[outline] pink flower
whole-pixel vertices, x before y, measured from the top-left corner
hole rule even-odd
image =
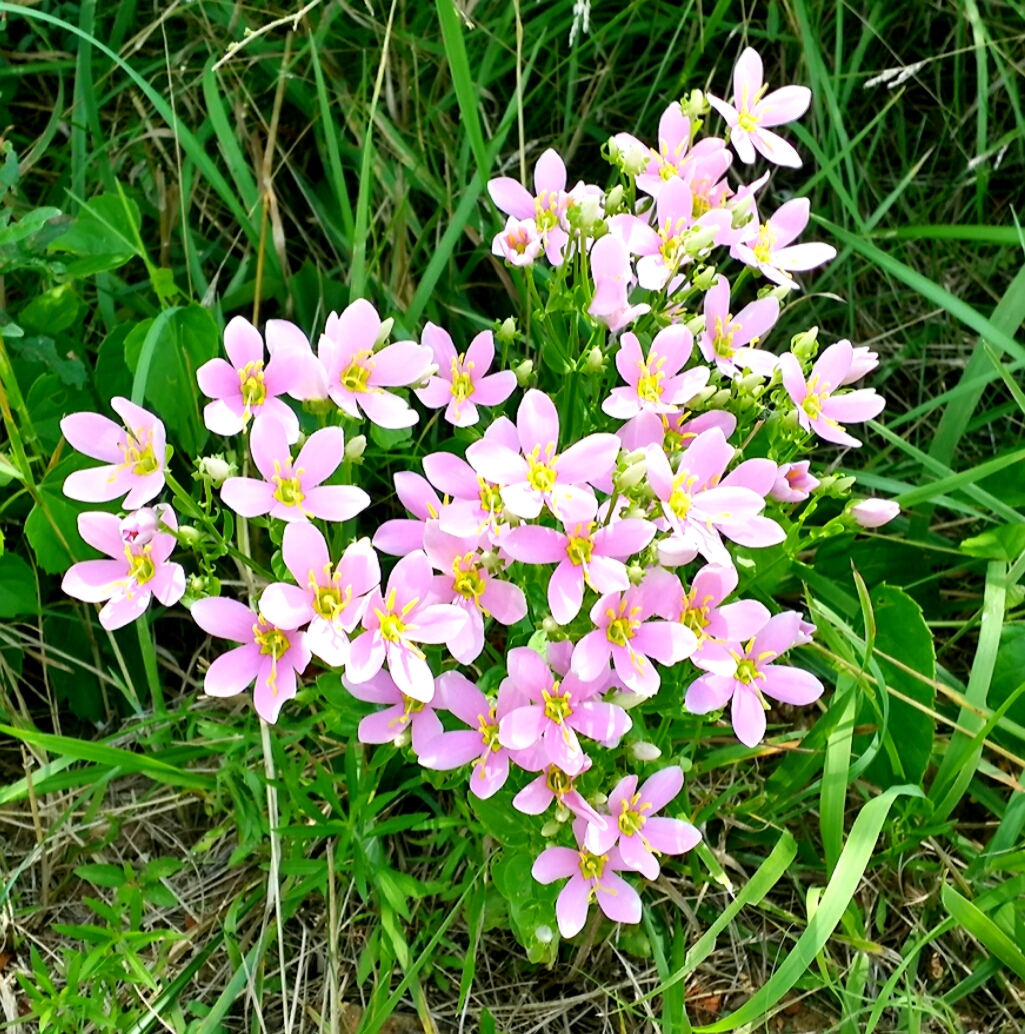
[[[584,846],[584,823],[579,820],[573,825],[579,849],[555,846],[545,849],[533,864],[532,874],[539,883],[546,884],[568,877],[569,881],[560,892],[555,906],[560,931],[563,937],[573,937],[582,930],[586,922],[590,902],[595,899],[606,916],[614,922],[639,923],[642,916],[641,900],[635,889],[619,876],[618,872],[628,868],[617,848],[613,847],[608,853],[594,854]]]
[[[647,356],[643,356],[638,338],[629,331],[622,335],[619,349],[616,354],[616,367],[628,387],[615,387],[602,404],[603,411],[616,419],[629,420],[646,410],[655,413],[675,413],[707,385],[709,370],[702,366],[680,373],[690,356],[693,345],[692,333],[680,323],[663,328],[655,337]]]
[[[806,271],[822,265],[837,256],[834,246],[819,242],[813,242],[795,245],[791,243],[805,230],[810,214],[810,201],[806,198],[797,198],[783,204],[766,222],[750,229],[746,234],[744,240],[733,245],[731,255],[748,266],[755,268],[774,283],[793,289],[798,287],[791,273]]]
[[[788,503],[800,502],[808,498],[810,494],[821,482],[809,472],[810,461],[800,461],[780,465],[777,471],[775,483],[769,494],[776,501]]]
[[[531,771],[540,771],[540,775],[517,793],[513,800],[513,806],[525,815],[542,815],[554,801],[559,806],[564,807],[586,823],[597,829],[604,829],[607,824],[605,817],[599,815],[576,788],[574,784],[575,776],[570,776],[554,765],[544,764],[544,760],[538,765],[533,764],[530,754],[525,757],[521,754],[514,759],[521,767]],[[591,760],[585,756],[584,764],[579,775],[591,768]]]
[[[728,377],[737,377],[745,367],[764,376],[770,376],[778,361],[776,356],[753,347],[775,324],[779,315],[779,302],[774,298],[768,297],[749,303],[735,317],[730,311],[730,284],[725,276],[719,275],[714,286],[706,293],[704,306],[705,328],[698,341],[701,352],[706,361],[715,363],[719,370]]]
[[[344,435],[339,427],[328,427],[315,432],[305,443],[293,463],[283,427],[275,420],[256,422],[250,437],[250,444],[254,463],[263,479],[240,477],[227,478],[221,489],[221,500],[244,518],[266,515],[286,521],[306,521],[314,517],[339,522],[349,520],[369,505],[369,496],[359,487],[321,484],[338,468],[344,453]]]
[[[530,699],[531,704],[511,710],[499,724],[499,743],[512,750],[528,750],[538,745],[542,746],[549,762],[571,776],[583,770],[585,757],[576,733],[612,746],[633,724],[623,709],[595,698],[604,688],[603,671],[587,682],[572,673],[557,681],[543,658],[527,646],[510,650],[507,657],[509,676],[518,689]]]
[[[639,416],[622,427],[617,433],[622,443],[622,448],[627,451],[646,448],[650,445],[662,446],[669,453],[674,453],[686,447],[702,432],[713,427],[719,428],[727,439],[736,430],[737,422],[735,415],[723,410],[712,410],[695,416],[685,411],[674,414],[659,415],[643,412]],[[598,485],[605,491],[611,491],[611,481],[608,486]]]
[[[580,611],[585,585],[602,594],[629,589],[630,584],[624,560],[644,549],[654,536],[656,529],[652,522],[626,518],[597,529],[592,521],[563,526],[564,531],[538,526],[525,525],[512,529],[503,541],[503,548],[508,556],[525,563],[558,565],[548,583],[548,600],[554,619],[562,626],[572,621]]]
[[[856,382],[866,376],[878,367],[878,354],[865,346],[854,346],[851,367],[841,386],[847,386]]]
[[[646,581],[621,593],[615,592],[604,595],[591,607],[590,618],[596,628],[578,641],[572,654],[572,671],[581,679],[589,682],[606,677],[611,661],[619,678],[628,690],[646,697],[654,696],[660,685],[660,676],[651,659],[665,665],[673,665],[690,656],[697,647],[697,639],[690,629],[681,624],[650,619],[661,607],[654,597],[655,585]]]
[[[116,396],[111,399],[111,406],[124,421],[125,429],[96,412],[77,412],[64,417],[60,424],[63,435],[72,447],[89,457],[106,461],[107,465],[71,473],[64,482],[63,491],[69,498],[86,502],[105,502],[124,497],[122,505],[127,510],[136,509],[156,497],[165,484],[166,437],[163,423],[151,413],[122,397]]]
[[[840,394],[832,394],[842,384],[850,369],[853,358],[853,349],[849,342],[841,341],[827,348],[817,360],[809,377],[805,380],[800,363],[791,352],[780,357],[780,367],[784,385],[791,399],[797,407],[798,420],[805,431],[813,431],[820,437],[829,442],[850,447],[860,446],[861,442],[845,431],[844,423],[866,421],[878,415],[885,406],[885,401],[872,389],[860,389]]]
[[[477,536],[467,539],[446,534],[433,520],[427,524],[424,536],[424,549],[433,566],[442,573],[434,577],[432,583],[432,598],[458,607],[466,613],[467,620],[462,630],[448,642],[449,651],[460,663],[470,664],[480,655],[484,646],[484,617],[491,617],[503,625],[513,625],[527,614],[527,604],[523,591],[516,585],[496,578],[484,567],[482,554],[477,550]]]
[[[749,164],[755,161],[755,150],[777,165],[798,168],[802,163],[800,156],[789,143],[768,128],[782,125],[799,119],[808,108],[811,98],[811,90],[801,86],[787,86],[767,94],[761,57],[750,47],[743,51],[734,70],[734,95],[732,104],[707,94],[708,102],[723,116],[730,128],[730,141],[742,161]]]
[[[510,177],[501,177],[490,180],[487,187],[492,200],[498,209],[521,223],[532,220],[539,238],[552,265],[560,265],[563,259],[562,252],[569,238],[561,223],[567,204],[566,191],[567,172],[561,157],[552,149],[548,149],[539,157],[534,170],[534,182],[535,192],[533,196],[516,180]],[[509,232],[511,226],[507,223],[505,233]]]
[[[305,338],[297,328],[282,321],[269,321],[266,330],[269,345],[274,336],[286,343],[264,368],[264,339],[252,324],[241,316],[236,316],[228,324],[224,333],[224,346],[230,360],[213,358],[198,369],[196,376],[200,389],[213,400],[204,408],[204,420],[208,429],[223,436],[232,436],[245,431],[251,419],[269,416],[281,422],[289,443],[294,444],[300,435],[297,415],[278,396],[292,391],[298,383],[301,368],[299,360],[288,345],[291,339],[288,328]]]
[[[766,546],[781,542],[785,536],[776,522],[760,517],[764,504],[764,495],[772,488],[775,466],[762,472],[768,479],[763,494],[746,484],[720,479],[735,452],[718,427],[711,427],[700,434],[683,450],[675,474],[661,448],[650,445],[647,450],[648,478],[674,535],[668,548],[675,554],[673,564],[689,562],[699,553],[712,563],[729,566],[732,562],[719,534],[745,545]],[[739,482],[748,480],[742,473]]]
[[[455,672],[444,672],[436,681],[435,707],[449,711],[470,729],[441,732],[417,752],[420,764],[427,769],[446,771],[473,763],[469,786],[474,795],[482,799],[492,797],[505,783],[509,775],[510,752],[498,742],[499,722],[512,710],[529,702],[526,697],[508,678],[502,681],[495,706],[491,705],[480,690],[464,676]]]
[[[613,334],[651,310],[648,304],[629,305],[629,293],[636,280],[630,260],[630,255],[627,245],[616,233],[612,226],[618,216],[609,221],[611,232],[598,240],[592,245],[589,258],[594,285],[594,294],[587,312],[599,322],[604,323]]]
[[[851,507],[850,512],[859,526],[869,529],[880,527],[895,519],[900,513],[900,505],[892,500],[885,500],[872,498],[863,500]]]
[[[765,711],[769,708],[762,695],[793,705],[809,704],[820,697],[824,688],[817,678],[803,669],[772,663],[798,642],[802,632],[802,617],[798,612],[789,611],[774,615],[746,645],[731,642],[730,650],[736,661],[736,671],[731,677],[709,673],[696,679],[687,690],[685,705],[692,713],[703,714],[722,709],[732,700],[731,717],[734,730],[739,740],[750,748],[757,745],[764,736],[766,725]]]
[[[243,691],[255,678],[254,704],[259,715],[268,722],[276,722],[282,706],[296,695],[297,675],[304,671],[311,657],[302,632],[274,626],[239,602],[224,598],[204,598],[193,604],[190,614],[207,634],[244,644],[216,658],[209,667],[204,680],[204,690],[208,695],[220,697],[234,696]]]
[[[260,611],[270,623],[280,627],[293,628],[309,623],[305,641],[309,649],[328,666],[341,667],[346,663],[349,649],[349,635],[360,621],[370,593],[378,587],[381,575],[377,557],[367,538],[354,541],[346,549],[337,565],[333,568],[326,541],[320,531],[310,523],[292,523],[285,528],[282,544],[282,559],[298,584],[276,583],[265,588],[260,600]]]
[[[418,644],[448,643],[460,634],[467,619],[464,610],[449,604],[429,604],[432,575],[430,562],[423,552],[415,551],[398,561],[389,578],[386,595],[375,589],[366,606],[362,620],[364,631],[351,643],[346,674],[352,684],[367,682],[379,671],[386,660],[395,683],[404,694],[429,703],[434,694],[434,677]]]
[[[483,331],[474,338],[465,354],[457,355],[451,337],[441,328],[429,322],[424,328],[422,342],[431,349],[440,374],[430,378],[426,388],[416,389],[417,398],[428,408],[446,407],[445,419],[456,426],[469,426],[477,423],[480,418],[476,405],[497,406],[509,398],[516,386],[516,376],[511,370],[487,375],[494,359],[494,347],[492,331]]]
[[[112,514],[96,512],[78,514],[78,527],[81,537],[91,546],[113,559],[90,560],[75,564],[65,573],[62,585],[63,591],[74,598],[93,603],[107,601],[98,615],[103,628],[114,630],[129,624],[145,612],[154,596],[165,606],[172,606],[180,600],[185,591],[185,574],[181,565],[167,562],[176,545],[175,535],[157,530],[160,522],[173,533],[178,527],[174,512],[168,505],[141,509],[121,520]]]
[[[625,868],[635,870],[651,881],[657,878],[661,869],[655,854],[675,855],[685,853],[695,847],[701,839],[701,833],[692,825],[682,820],[660,817],[656,814],[678,795],[683,786],[683,772],[677,765],[660,770],[648,779],[637,789],[638,777],[632,774],[622,779],[608,797],[609,821],[604,830],[588,825],[584,841],[585,847],[596,855],[605,855],[616,845]]]
[[[403,556],[415,550],[422,550],[426,521],[436,520],[445,508],[443,503],[427,480],[420,475],[409,471],[399,471],[393,475],[397,495],[404,506],[416,518],[398,518],[382,522],[374,536],[373,544],[376,548],[391,555]]]
[[[357,734],[360,743],[379,744],[393,741],[410,729],[413,749],[418,756],[443,732],[443,727],[431,703],[403,694],[387,671],[379,670],[374,676],[362,683],[354,683],[343,674],[342,681],[348,691],[358,699],[372,703],[391,705],[382,710],[367,716],[360,721]]]
[[[410,385],[422,380],[433,360],[429,349],[408,341],[397,342],[374,351],[382,326],[378,313],[368,301],[358,298],[340,314],[330,313],[318,345],[319,357],[325,371],[328,395],[347,415],[359,419],[361,410],[377,426],[393,429],[407,427],[417,422],[418,417],[405,400],[384,389]]]
[[[559,418],[554,404],[546,394],[532,389],[524,397],[517,412],[517,429],[521,455],[502,443],[486,438],[469,445],[466,458],[481,477],[500,486],[502,499],[511,512],[524,519],[536,518],[545,504],[558,519],[568,522],[587,521],[594,517],[598,504],[591,490],[582,486],[610,471],[619,452],[619,441],[614,434],[592,434],[582,439],[560,454],[558,450]]]
[[[533,218],[520,220],[510,215],[502,231],[494,237],[492,244],[492,254],[505,259],[513,266],[524,267],[533,265],[542,249],[542,238]]]

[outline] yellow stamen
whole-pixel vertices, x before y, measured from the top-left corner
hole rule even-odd
[[[372,360],[368,362],[373,353],[368,350],[361,350],[353,356],[348,367],[341,373],[340,382],[343,388],[354,393],[365,393],[371,390],[368,386],[368,381],[373,369],[373,364]]]

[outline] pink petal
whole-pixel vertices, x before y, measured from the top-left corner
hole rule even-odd
[[[799,362],[791,352],[787,352],[780,357],[779,366],[781,372],[783,383],[792,401],[799,407],[807,396],[808,392],[806,381]]]
[[[434,698],[434,678],[430,667],[424,659],[402,644],[386,643],[385,649],[390,673],[401,692],[420,701],[429,702]]]
[[[787,141],[782,137],[768,129],[759,127],[750,137],[751,142],[755,149],[768,160],[779,166],[790,168],[800,168],[803,163],[798,151]]]
[[[663,854],[674,855],[686,853],[695,847],[701,841],[701,833],[691,824],[681,820],[661,817],[654,817],[647,820],[643,829],[643,834],[653,848]]]
[[[343,685],[356,698],[366,702],[382,704],[402,704],[402,695],[389,673],[383,670],[379,671],[366,680],[356,683],[349,676],[348,671],[342,678]]]
[[[259,603],[260,611],[267,621],[279,628],[295,629],[312,620],[315,614],[312,604],[313,594],[309,590],[285,583],[275,583],[268,586],[262,593]]]
[[[583,680],[589,682],[595,680],[607,670],[611,653],[611,645],[606,636],[604,628],[594,630],[581,638],[575,646],[572,659],[572,670]]]
[[[353,486],[326,486],[322,485],[306,492],[303,506],[312,516],[328,521],[343,522],[351,519],[370,505],[370,498],[363,489]]]
[[[507,780],[509,773],[509,757],[506,751],[486,755],[475,765],[469,781],[469,789],[477,798],[486,799],[492,796],[500,790]]]
[[[614,434],[600,433],[587,436],[570,447],[557,458],[555,466],[559,481],[571,484],[590,482],[608,473],[615,464],[620,448],[620,441]]]
[[[732,677],[707,674],[700,677],[690,684],[686,694],[685,705],[691,713],[700,715],[722,709],[734,694],[736,684]]]
[[[573,620],[579,612],[582,602],[584,590],[584,579],[583,570],[564,559],[557,567],[548,583],[548,600],[554,620],[563,626]]]
[[[623,708],[602,701],[588,700],[576,706],[570,721],[571,726],[585,736],[609,747],[615,746],[621,738],[632,726],[632,719]]]
[[[503,747],[516,750],[526,749],[534,745],[542,735],[548,720],[541,706],[532,705],[513,710],[502,719],[499,728],[499,741]]]
[[[256,678],[263,660],[263,656],[255,645],[250,644],[229,651],[216,658],[211,664],[204,679],[204,690],[208,695],[220,697],[234,696],[243,691]]]
[[[125,457],[117,444],[125,441],[125,432],[120,426],[109,419],[97,413],[87,412],[72,413],[63,418],[60,423],[62,434],[71,446],[78,451],[92,458],[119,465]]]
[[[429,742],[424,749],[418,752],[418,762],[425,768],[442,771],[449,771],[474,761],[480,757],[482,752],[481,735],[475,731],[465,730],[461,731],[444,732]]]
[[[473,443],[467,450],[467,459],[476,472],[486,480],[499,485],[508,485],[526,481],[528,466],[524,458],[504,445],[486,438]]]
[[[508,582],[489,578],[481,598],[481,603],[485,610],[499,623],[507,626],[517,623],[525,617],[527,612],[527,603],[522,589]]]
[[[579,858],[578,853],[570,848],[555,846],[545,849],[537,858],[532,867],[532,877],[542,884],[549,884],[557,880],[569,877],[579,872]]]
[[[503,541],[503,547],[510,557],[523,562],[535,564],[557,563],[566,558],[567,536],[551,528],[529,525],[524,525],[512,529]]]
[[[342,461],[344,450],[344,436],[340,427],[327,427],[319,430],[309,437],[299,453],[294,464],[295,472],[302,471],[300,478],[304,490],[318,485],[329,477]]]
[[[630,585],[629,579],[625,565],[621,561],[601,556],[593,556],[587,567],[587,575],[590,585],[602,595],[614,592],[626,591]]]
[[[477,687],[462,674],[449,671],[440,675],[436,681],[436,690],[434,706],[449,711],[470,727],[476,729],[481,718],[487,719],[489,715],[489,706],[487,700]],[[478,753],[480,747],[479,732],[478,737]]]
[[[236,370],[240,370],[250,363],[262,362],[264,358],[264,342],[258,330],[247,320],[240,316],[234,316],[224,330],[224,346],[232,365]]]
[[[613,523],[596,531],[594,538],[594,552],[606,556],[624,560],[633,555],[642,551],[650,542],[656,531],[655,525],[645,519],[627,518]]]
[[[423,549],[425,523],[419,520],[395,519],[383,523],[378,529],[372,541],[375,548],[387,554],[402,557],[414,551]]]
[[[640,797],[642,802],[650,805],[649,815],[659,811],[679,794],[683,786],[684,779],[682,769],[678,766],[668,766],[650,777],[640,786]]]
[[[350,646],[349,656],[346,667],[346,675],[349,683],[361,685],[367,682],[380,672],[386,656],[384,644],[379,635],[374,632],[366,631],[353,640]]]
[[[452,362],[457,356],[456,350],[451,337],[443,328],[432,323],[428,322],[424,327],[421,337],[421,344],[431,349],[436,363],[444,374],[449,374]]]
[[[854,423],[866,421],[875,418],[885,407],[885,399],[872,389],[859,389],[844,394],[831,396],[824,401],[822,408],[823,415],[828,419],[843,423]]]
[[[487,330],[479,333],[473,338],[466,352],[465,359],[468,368],[472,365],[474,383],[478,384],[479,380],[490,368],[494,359],[495,351],[492,331]]]
[[[722,631],[720,637],[735,642],[746,641],[756,635],[767,623],[771,615],[767,608],[757,600],[742,600],[719,607],[718,616],[722,623]]]
[[[511,371],[502,371],[483,377],[475,385],[473,399],[477,404],[485,406],[495,406],[499,405],[508,399],[516,388],[516,375]]]
[[[534,448],[538,448],[540,458],[553,457],[557,449],[559,434],[559,418],[554,404],[547,394],[531,388],[525,395],[520,404],[517,415],[517,428],[520,445],[524,455],[531,453]],[[468,449],[468,459],[473,462]]]
[[[451,382],[436,376],[430,378],[425,388],[417,388],[414,392],[421,403],[428,408],[437,409],[449,405],[453,400]]]
[[[802,117],[808,109],[811,101],[811,90],[803,86],[791,85],[775,90],[764,97],[757,107],[761,126],[772,127],[795,121]]]
[[[406,714],[403,703],[398,703],[386,709],[364,717],[360,722],[358,729],[358,738],[361,743],[378,744],[390,742],[403,733],[406,729],[410,722],[410,717]]]
[[[806,198],[795,198],[782,205],[769,219],[769,225],[777,234],[774,246],[775,251],[786,247],[803,232],[810,218],[810,201]]]
[[[764,737],[766,727],[766,719],[765,712],[757,696],[750,688],[739,684],[733,696],[731,710],[731,720],[736,737],[747,747],[755,747]]]
[[[525,693],[532,699],[539,702],[542,698],[542,690],[550,690],[554,681],[550,670],[544,659],[535,651],[527,647],[518,647],[509,651],[506,659],[509,678],[521,692]]]
[[[221,488],[221,502],[244,517],[255,517],[269,513],[276,503],[273,486],[264,481],[251,478],[234,477],[226,480]]]
[[[406,633],[407,637],[415,642],[433,644],[444,643],[456,636],[462,631],[467,620],[467,613],[459,607],[449,604],[438,604],[415,609],[415,625],[409,627]]]
[[[770,665],[764,670],[765,678],[758,683],[763,693],[777,700],[794,705],[807,705],[818,699],[824,691],[823,684],[811,673],[799,668],[780,665]]]
[[[239,393],[238,397],[223,398],[217,399],[204,407],[204,424],[212,433],[228,437],[241,433],[243,429],[243,422],[244,406]]]
[[[488,192],[495,206],[501,211],[518,219],[532,219],[535,214],[535,204],[534,199],[524,187],[516,180],[509,177],[499,177],[489,181],[487,185]]]
[[[463,459],[448,453],[433,453],[424,457],[422,461],[424,472],[431,483],[441,492],[460,499],[478,499],[479,486],[475,472]]]
[[[379,426],[389,429],[397,429],[411,426],[417,422],[419,418],[417,413],[409,407],[405,400],[392,393],[382,390],[357,394],[356,398],[360,406],[371,421]]]
[[[759,54],[752,47],[747,47],[740,56],[735,67],[733,79],[734,91],[734,102],[738,109],[746,108],[750,110],[754,107],[755,99],[764,82],[764,74],[762,62]]]
[[[597,902],[607,917],[615,922],[636,924],[641,921],[642,907],[639,895],[629,884],[614,872],[606,870],[596,888]]]
[[[228,362],[221,358],[214,358],[201,366],[196,372],[197,383],[204,394],[211,398],[218,399],[241,394],[239,374]]]
[[[412,342],[403,341],[391,344],[374,353],[372,361],[372,372],[368,383],[373,386],[388,387],[405,386],[420,380],[426,370],[431,364],[433,357],[430,349],[423,347]]]
[[[112,514],[101,512],[86,512],[78,515],[77,522],[79,533],[86,543],[108,556],[124,562],[125,544],[121,536],[119,519]]]
[[[192,605],[191,616],[202,629],[210,635],[243,643],[252,643],[254,638],[254,627],[258,619],[256,614],[248,607],[237,601],[227,598],[212,597],[201,599]]]
[[[75,564],[65,573],[62,583],[62,589],[66,594],[83,601],[96,603],[106,600],[120,590],[118,583],[122,582],[127,574],[127,562],[115,560],[91,560]]]
[[[308,523],[289,525],[285,530],[282,543],[282,557],[286,566],[300,586],[307,586],[310,573],[315,575],[318,585],[328,585],[330,580],[329,573],[331,565],[330,556],[325,538],[318,529]]]
[[[559,192],[565,190],[567,177],[565,165],[562,159],[554,149],[548,148],[539,158],[535,166],[534,175],[535,194],[539,196],[544,192]]]
[[[560,932],[563,937],[572,938],[582,930],[586,922],[589,904],[589,886],[578,870],[567,883],[558,896],[556,903],[556,913]]]
[[[758,633],[751,649],[751,655],[755,657],[766,655],[767,661],[780,656],[792,647],[798,639],[802,617],[798,611],[785,611],[771,617]]]

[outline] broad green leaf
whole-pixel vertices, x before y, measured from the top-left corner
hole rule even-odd
[[[519,849],[529,849],[536,838],[538,830],[535,822],[512,806],[512,793],[508,791],[501,791],[488,799],[482,799],[471,795],[469,799],[473,809],[488,833],[504,846]]]
[[[16,554],[5,552],[0,558],[0,619],[7,619],[34,614],[38,612],[35,577],[31,568],[27,562]]]
[[[526,951],[531,962],[551,964],[557,957],[559,938],[555,904],[562,884],[540,884],[533,877],[531,871],[534,859],[533,854],[517,851],[503,851],[501,859],[494,865],[492,871],[495,885],[508,903],[510,916],[515,934]]]
[[[53,452],[61,438],[60,420],[70,413],[96,409],[95,401],[90,391],[84,387],[80,389],[68,384],[56,373],[46,373],[34,380],[26,395],[25,401],[36,435],[46,452]]]
[[[58,376],[65,385],[80,390],[85,386],[88,376],[85,364],[70,351],[63,358],[58,352],[54,338],[42,335],[35,335],[21,338],[11,339],[9,348],[24,362],[40,364]],[[62,341],[62,348],[67,345]],[[32,383],[36,380],[33,376]]]
[[[917,602],[899,588],[882,585],[872,591],[871,600],[876,626],[875,659],[889,687],[930,709],[935,704],[935,690],[885,658],[890,657],[929,679],[935,679],[935,656],[932,636]],[[904,774],[894,771],[885,750],[880,752],[866,770],[865,776],[885,788],[899,781],[921,783],[931,754],[935,729],[932,717],[892,694],[889,703],[889,734],[900,748],[899,755]],[[859,744],[863,749],[868,740],[859,737]]]
[[[17,319],[18,323],[28,330],[41,334],[56,336],[72,327],[78,319],[83,307],[82,301],[75,292],[71,284],[63,284],[33,298],[18,314]]]
[[[412,438],[412,431],[409,427],[394,429],[384,428],[372,423],[370,427],[370,437],[380,448],[386,451],[395,451],[405,449]]]
[[[61,215],[61,210],[51,207],[40,207],[24,214],[21,218],[0,230],[0,248],[9,246],[37,232],[51,219]]]
[[[127,880],[126,874],[121,866],[100,863],[79,866],[74,871],[79,878],[96,886],[107,888],[117,888],[123,886]]]
[[[945,882],[941,888],[942,902],[947,912],[992,954],[1021,978],[1025,980],[1025,955],[1017,944],[999,926],[974,904],[963,897]]]
[[[986,559],[1013,562],[1025,549],[1025,524],[1004,524],[961,542],[960,549],[969,556]]]
[[[86,261],[80,269],[74,261],[67,268],[72,275],[83,276],[85,268],[94,273],[123,265],[138,254],[132,224],[137,232],[142,223],[137,204],[132,200],[112,193],[101,195],[87,202],[68,231],[50,244],[50,251],[69,253]]]
[[[116,326],[100,344],[96,360],[93,381],[94,390],[111,418],[120,423],[120,417],[116,415],[109,405],[111,398],[117,396],[130,397],[132,388],[132,375],[125,361],[125,340],[138,324],[132,323],[123,323]]]

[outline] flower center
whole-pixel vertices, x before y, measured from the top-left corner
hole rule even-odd
[[[608,855],[595,855],[586,850],[579,851],[579,865],[581,874],[585,880],[600,880],[603,874],[604,868],[608,860]]]
[[[640,794],[636,794],[629,801],[623,797],[621,801],[621,813],[618,817],[618,826],[622,835],[628,837],[636,834],[645,826],[646,819],[642,812],[651,805],[642,804],[639,808]]]
[[[144,552],[140,554],[131,553],[130,548],[126,546],[125,553],[129,563],[129,576],[137,585],[141,586],[152,580],[156,573],[156,567],[149,553],[150,546],[146,547]]]
[[[293,506],[300,507],[305,498],[299,477],[285,478],[275,474],[272,479],[276,486],[272,497],[285,506]]]
[[[668,500],[668,504],[673,513],[681,520],[685,520],[692,505],[692,500],[689,490],[695,478],[684,475],[677,477],[674,481],[673,489]]]
[[[477,554],[468,553],[461,557],[457,557],[453,563],[453,571],[454,577],[453,588],[455,592],[479,606],[479,601],[486,588],[485,578],[480,574]]]
[[[727,359],[731,359],[736,351],[732,345],[733,339],[737,329],[731,322],[733,314],[727,314],[725,320],[717,316],[715,320],[715,333],[713,341],[713,350],[717,356]]]
[[[288,638],[284,632],[275,627],[265,627],[261,631],[261,624],[253,626],[255,644],[259,646],[261,654],[271,656],[276,663],[287,651],[290,645]]]
[[[138,437],[128,434],[126,444],[120,446],[125,458],[122,467],[131,467],[132,473],[140,477],[150,475],[160,470],[160,464],[154,453],[152,443],[149,439],[144,446],[140,446],[139,440],[144,432],[140,431]]]
[[[380,622],[379,629],[383,639],[390,642],[399,642],[406,627],[399,614],[392,613],[388,613],[380,616]]]
[[[542,493],[550,493],[555,486],[557,475],[553,466],[547,462],[538,462],[539,447],[535,447],[527,457],[529,468],[527,479],[532,488]],[[554,443],[550,443],[545,453],[546,459],[554,453]]]
[[[531,242],[528,234],[525,228],[519,227],[505,234],[505,242],[509,250],[513,251],[520,255],[524,255]]]
[[[535,200],[535,222],[539,232],[544,233],[556,227],[558,223],[559,192],[544,190]]]
[[[760,117],[744,109],[739,115],[737,123],[739,128],[748,133],[753,132],[757,127],[760,120]]]
[[[471,362],[466,369],[463,368],[464,356],[460,354],[458,358],[453,358],[451,362],[451,395],[459,402],[465,401],[468,397],[474,393],[474,386],[469,373],[466,371],[474,366]]]
[[[340,382],[343,388],[354,393],[364,393],[370,390],[368,386],[368,381],[372,371],[370,366],[365,364],[365,360],[373,354],[369,351],[363,349],[353,357],[349,365],[342,373],[340,377]]]
[[[403,693],[403,715],[407,720],[412,715],[422,712],[426,706],[424,702],[405,695]]]
[[[662,383],[664,376],[661,368],[665,361],[663,356],[657,360],[654,372],[650,367],[650,361],[639,363],[642,372],[637,385],[637,395],[642,400],[657,404],[660,400],[663,388]]]
[[[592,525],[587,525],[588,534],[580,536],[570,536],[566,548],[567,557],[575,567],[591,562],[594,540],[589,533]],[[578,526],[576,530],[580,531],[582,526]]]
[[[247,423],[251,416],[250,409],[260,406],[265,402],[267,394],[264,380],[263,361],[248,362],[239,372],[241,393],[244,405],[243,422]]]
[[[352,598],[352,586],[347,587],[344,596],[340,589],[335,586],[322,587],[316,586],[313,604],[315,612],[330,623],[345,610]]]
[[[765,678],[758,670],[756,663],[753,659],[746,658],[738,661],[735,675],[735,679],[745,684],[749,685],[758,678]]]
[[[683,259],[682,248],[682,240],[680,235],[685,227],[682,219],[678,221],[677,234],[672,234],[668,220],[665,229],[660,232],[662,240],[659,250],[667,266],[674,267]]]
[[[379,629],[382,639],[389,642],[400,642],[408,626],[404,620],[416,607],[419,603],[419,597],[414,598],[404,605],[399,612],[395,612],[396,596],[396,590],[392,589],[389,594],[385,605],[387,609],[383,612],[375,608],[375,613],[379,621]],[[407,641],[405,645],[414,651],[419,656],[423,656]]]
[[[478,477],[479,487],[480,505],[482,510],[488,513],[501,512],[504,506],[499,487],[488,483]]]
[[[705,606],[693,606],[690,601],[685,599],[685,606],[681,615],[681,623],[694,632],[699,639],[704,637],[704,630],[709,623],[709,608]]]
[[[760,229],[757,244],[752,248],[753,254],[758,262],[764,264],[770,264],[772,257],[772,252],[776,237],[775,233],[767,224],[763,224]]]
[[[702,193],[695,191],[692,196],[692,218],[697,219],[712,209],[711,201]]]
[[[568,793],[573,790],[573,781],[571,777],[555,766],[551,766],[546,770],[545,781],[546,786],[559,800]]]
[[[634,636],[641,623],[636,617],[641,608],[636,606],[627,611],[627,600],[621,600],[618,610],[606,609],[606,614],[610,619],[606,629],[607,640],[614,645],[629,648],[629,642]]]
[[[484,750],[496,753],[502,748],[499,742],[499,727],[496,717],[496,708],[491,708],[487,717],[478,714],[479,730]]]
[[[560,688],[560,682],[554,682],[551,692],[542,689],[542,694],[544,702],[544,712],[547,718],[560,725],[573,714],[571,703],[571,696],[569,691],[561,694],[558,692]]]

